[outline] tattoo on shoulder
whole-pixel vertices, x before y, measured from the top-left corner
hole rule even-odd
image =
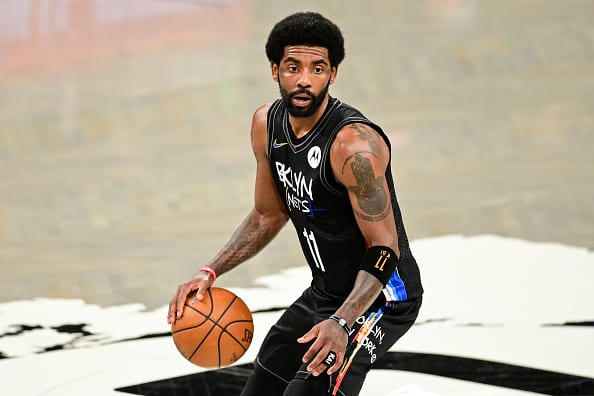
[[[350,125],[358,134],[360,138],[368,143],[372,152],[379,153],[380,149],[379,145],[373,133],[363,124],[355,123]]]
[[[387,198],[387,194],[384,188],[384,175],[375,176],[372,165],[370,160],[359,153],[356,153],[350,166],[356,181],[356,185],[347,187],[356,195],[358,205],[361,210],[354,209],[354,213],[359,217],[365,220],[372,221],[378,221],[382,220],[388,216],[390,209],[389,201]]]
[[[341,170],[341,174],[344,175],[345,168],[350,161],[356,156],[361,156],[361,154],[366,153],[373,155],[376,157],[378,156],[373,152],[369,151],[360,151],[347,157],[344,162]]]

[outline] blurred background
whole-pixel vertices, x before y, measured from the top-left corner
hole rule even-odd
[[[411,240],[434,236],[491,234],[594,249],[594,2],[590,0],[401,0],[341,1],[181,0],[1,0],[0,5],[0,302],[38,297],[77,298],[103,306],[140,302],[152,309],[167,304],[176,287],[219,250],[252,207],[255,164],[248,134],[254,108],[279,96],[264,53],[264,43],[273,24],[293,11],[319,11],[339,25],[345,36],[347,55],[331,94],[356,107],[386,130],[393,142],[393,171],[406,226]],[[219,279],[220,286],[251,286],[256,277],[305,264],[290,225],[262,254]]]

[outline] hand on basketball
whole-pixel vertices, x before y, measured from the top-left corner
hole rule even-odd
[[[182,317],[185,302],[189,294],[196,291],[196,295],[194,298],[198,301],[202,301],[207,290],[211,287],[214,282],[212,276],[205,272],[198,272],[192,279],[178,286],[176,293],[170,302],[169,307],[167,321],[169,324],[173,324],[178,319]]]
[[[332,320],[324,320],[316,325],[307,333],[297,340],[300,343],[306,343],[315,340],[303,357],[303,362],[309,362],[307,370],[315,376],[322,374],[327,369],[328,376],[338,371],[342,365],[348,341],[348,337],[345,331]]]

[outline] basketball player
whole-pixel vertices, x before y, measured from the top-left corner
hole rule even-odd
[[[396,197],[391,172],[390,142],[382,129],[352,107],[329,95],[329,86],[335,82],[339,65],[344,57],[343,37],[338,27],[318,13],[306,12],[288,16],[273,27],[266,45],[266,53],[270,62],[273,81],[279,84],[281,98],[256,110],[251,125],[252,144],[257,163],[254,207],[223,249],[190,280],[180,285],[169,306],[168,321],[172,323],[183,314],[183,304],[188,294],[195,290],[200,300],[216,278],[259,252],[290,219],[294,226],[313,278],[311,284],[269,331],[256,358],[254,370],[242,392],[243,396],[285,396],[358,395],[366,375],[375,362],[411,327],[418,314],[423,293],[418,267],[411,253]]]

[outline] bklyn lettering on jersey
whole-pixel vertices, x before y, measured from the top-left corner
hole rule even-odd
[[[285,199],[290,210],[295,209],[307,214],[311,214],[313,209],[312,205],[313,199],[312,182],[311,178],[307,179],[300,170],[297,174],[289,167],[287,167],[284,163],[277,161],[275,164],[276,171],[279,179],[285,188]]]

